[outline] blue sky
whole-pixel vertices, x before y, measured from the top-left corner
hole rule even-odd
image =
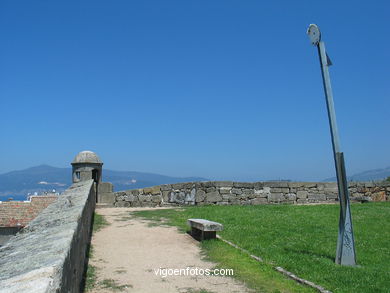
[[[297,1],[95,1],[26,1],[2,0],[0,4],[0,128],[2,141],[0,145],[0,173],[44,163],[59,167],[67,167],[75,155],[81,150],[94,150],[109,169],[143,171],[179,176],[203,176],[211,179],[250,180],[288,179],[297,180],[320,180],[334,175],[332,151],[317,51],[309,42],[305,31],[310,23],[318,24],[333,64],[330,70],[342,148],[345,154],[348,174],[390,166],[390,64],[389,51],[390,5],[388,1]]]

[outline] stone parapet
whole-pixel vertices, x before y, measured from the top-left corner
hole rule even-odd
[[[192,182],[186,183],[168,184],[140,189],[137,189],[115,192],[115,199],[114,206],[120,207],[137,206],[185,205],[205,205],[209,204],[226,205],[233,205],[235,204],[246,205],[288,203],[293,204],[320,203],[335,203],[338,199],[338,191],[336,182],[289,182],[283,181],[255,182],[208,181],[210,182]],[[384,201],[389,200],[390,190],[390,183],[376,182],[350,182],[349,187],[351,201],[364,199],[376,201]]]
[[[0,293],[15,293],[72,292],[81,292],[82,279],[85,269],[87,248],[90,241],[92,219],[95,206],[95,192],[93,179],[79,183],[75,183],[44,210],[31,222],[3,246],[0,250]]]

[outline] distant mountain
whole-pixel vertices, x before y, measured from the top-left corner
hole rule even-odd
[[[0,174],[0,200],[5,200],[11,197],[16,200],[25,200],[28,193],[51,191],[54,189],[58,192],[62,192],[71,185],[71,168],[58,168],[46,165],[42,165],[33,167],[27,169]],[[130,171],[116,171],[103,169],[103,181],[113,183],[115,191],[140,188],[163,184],[184,182],[197,181],[205,181],[208,179],[197,177],[173,177],[156,174]]]
[[[388,168],[370,170],[358,173],[351,176],[346,176],[348,177],[348,181],[379,181],[384,179],[390,176],[390,167],[386,167]],[[328,182],[331,181],[336,181],[336,177],[332,177],[324,180],[322,180]]]

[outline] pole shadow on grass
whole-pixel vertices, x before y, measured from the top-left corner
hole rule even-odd
[[[329,259],[329,260],[334,261],[334,256],[330,255],[331,254],[320,253],[316,253],[308,250],[289,248],[285,248],[283,249],[287,252],[291,252],[297,254],[303,254],[307,255],[312,256]]]

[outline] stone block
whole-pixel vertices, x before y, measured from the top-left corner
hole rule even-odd
[[[303,187],[308,188],[313,188],[317,187],[317,183],[313,182],[304,182]]]
[[[270,192],[266,192],[263,190],[256,190],[255,188],[254,192],[254,196],[257,198],[266,198]]]
[[[196,192],[195,199],[196,203],[203,202],[205,199],[206,195],[205,191],[201,189],[197,189]]]
[[[289,188],[281,188],[281,192],[284,193],[289,193],[290,189],[289,191]]]
[[[274,193],[281,193],[282,192],[282,188],[276,187],[275,188],[271,187],[271,192]]]
[[[238,188],[232,188],[231,193],[233,194],[237,194],[238,195],[242,194],[242,190]]]
[[[144,194],[150,194],[155,195],[160,194],[161,190],[160,191],[160,186],[154,186],[152,187],[144,188],[143,191]]]
[[[174,193],[174,201],[172,202],[179,203],[183,204],[185,201],[185,196],[186,196],[184,192],[182,191],[178,192],[174,192],[173,195]],[[171,194],[172,196],[172,193]]]
[[[297,201],[298,204],[303,204],[308,203],[308,200],[305,198],[298,198]]]
[[[206,193],[216,192],[214,191],[216,191],[216,187],[209,187],[207,188],[206,189]]]
[[[191,191],[186,193],[185,200],[186,203],[195,203],[196,191],[196,190],[194,187]]]
[[[152,202],[155,203],[161,203],[162,201],[162,200],[161,196],[157,195],[153,195],[152,198]]]
[[[254,205],[264,204],[268,203],[268,202],[267,198],[256,198],[251,200],[251,204]]]
[[[326,195],[324,194],[315,194],[309,193],[308,197],[309,201],[313,200],[320,201],[326,201]]]
[[[230,187],[220,187],[219,190],[220,194],[230,194],[232,188]]]
[[[131,202],[139,199],[135,196],[133,195],[126,195],[124,199],[126,201]]]
[[[229,188],[233,187],[233,182],[231,181],[216,181],[214,186],[217,187],[231,187]]]
[[[162,191],[162,198],[164,202],[168,202],[169,196],[170,191],[166,190]]]
[[[296,194],[290,193],[289,193],[285,196],[288,201],[295,201],[297,198]]]
[[[236,188],[254,188],[254,184],[249,182],[233,182],[233,186]]]
[[[208,193],[206,193],[206,202],[217,202],[222,201],[222,198],[220,194],[216,191]]]
[[[305,183],[301,182],[289,182],[288,185],[288,187],[293,188],[298,188],[303,187],[303,184]]]
[[[272,193],[268,195],[268,201],[271,202],[279,202],[284,200],[284,197],[282,193]]]
[[[171,184],[165,184],[160,186],[161,191],[170,191],[172,188]]]
[[[336,185],[335,187],[325,187],[323,191],[325,193],[338,193],[338,189]]]
[[[222,202],[218,202],[215,204],[220,205],[229,205],[229,202],[225,201],[220,201]]]
[[[296,195],[298,199],[308,198],[306,197],[308,197],[308,193],[309,192],[305,191],[299,190],[301,191],[297,191]]]
[[[183,189],[184,188],[184,184],[182,183],[178,183],[170,185],[172,186],[172,189],[177,190]]]
[[[102,182],[98,184],[98,192],[105,193],[112,193],[113,191],[113,184],[108,182]]]
[[[334,200],[338,199],[338,194],[326,194],[326,196],[327,200],[331,199],[329,200]]]
[[[205,188],[212,187],[216,186],[215,185],[215,181],[209,181],[205,182],[201,182],[201,186]]]
[[[114,203],[116,199],[116,198],[115,194],[111,192],[112,193],[100,193],[99,191],[98,202],[99,203],[115,204]]]
[[[115,207],[129,207],[130,205],[130,203],[125,201],[118,201],[120,202],[115,202]]]
[[[240,200],[237,198],[230,198],[229,202],[233,205],[237,205],[240,204]]]
[[[254,194],[254,189],[249,189],[243,188],[245,189],[242,189],[243,194],[250,195]]]
[[[150,194],[146,195],[148,194],[140,194],[138,197],[140,202],[147,202],[151,201],[151,196]]]

